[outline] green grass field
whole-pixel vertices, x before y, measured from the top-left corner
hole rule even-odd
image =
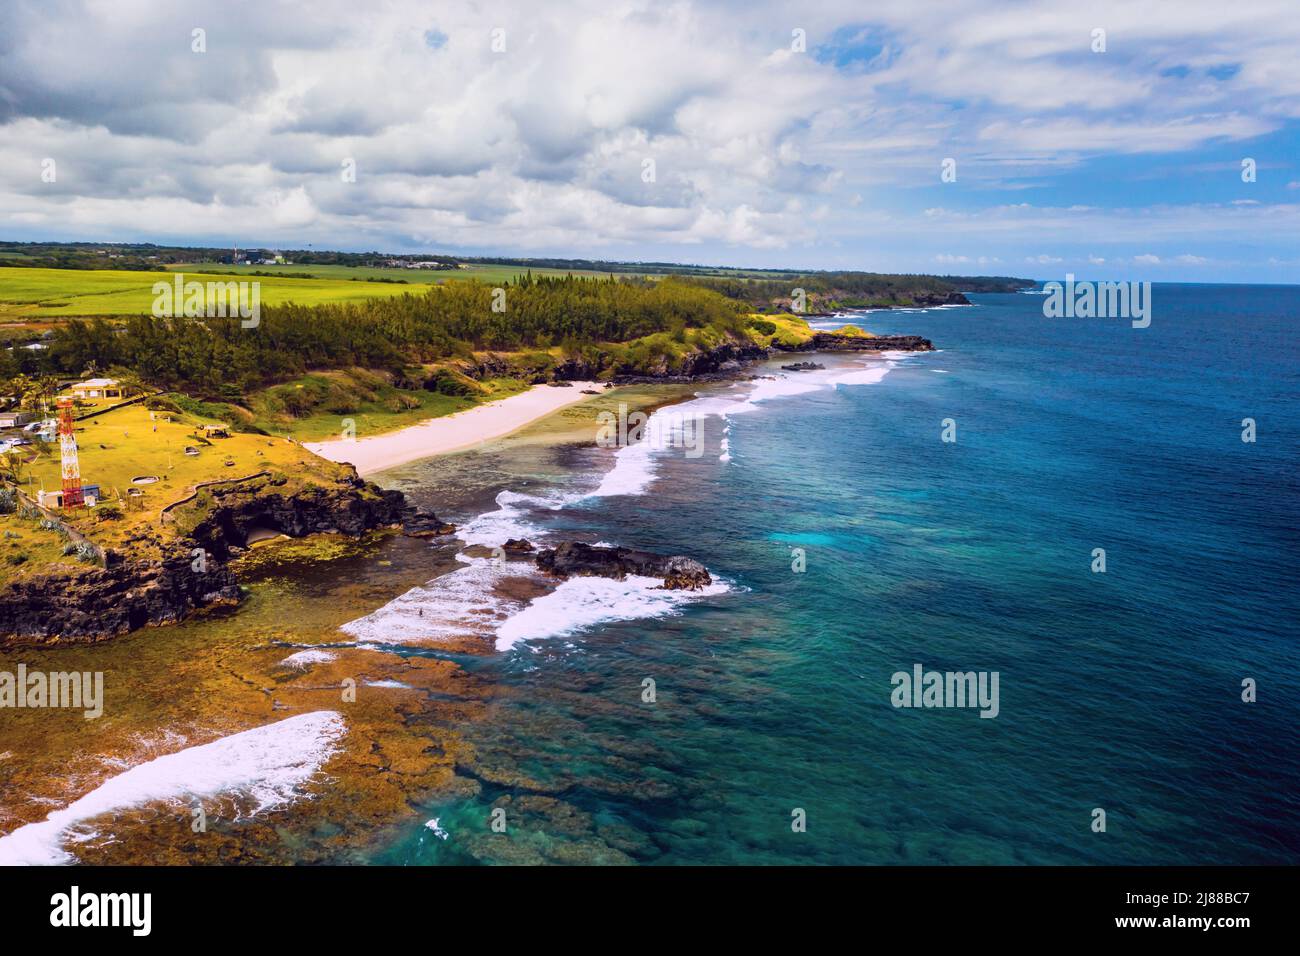
[[[416,270],[338,266],[230,266],[208,263],[168,267],[171,273],[182,273],[201,282],[234,281],[239,275],[260,272],[312,273],[313,278],[249,275],[247,280],[260,282],[260,301],[265,306],[292,302],[308,305],[330,302],[353,302],[422,291],[423,286],[448,281],[475,279],[486,282],[507,282],[529,270],[511,266],[476,266],[452,271]],[[15,267],[0,269],[0,322],[28,321],[79,316],[133,315],[150,312],[154,299],[153,284],[170,278],[164,273],[108,270],[75,270]],[[533,275],[565,275],[563,270],[533,269]],[[370,278],[405,279],[405,283],[369,282]]]
[[[154,300],[153,285],[159,281],[169,281],[172,277],[159,273],[103,270],[74,270],[23,268],[0,268],[0,321],[78,316],[143,314],[150,312]],[[260,301],[264,306],[292,302],[308,305],[329,302],[349,302],[419,291],[407,285],[350,281],[336,278],[302,279],[254,277],[260,284]],[[193,275],[199,281],[224,281],[233,277]]]

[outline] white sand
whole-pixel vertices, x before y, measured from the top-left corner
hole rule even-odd
[[[363,476],[412,461],[467,448],[488,440],[506,435],[561,408],[592,397],[582,394],[582,390],[601,388],[594,382],[573,382],[569,388],[538,384],[525,392],[449,415],[428,420],[394,432],[359,439],[304,443],[306,449],[329,460],[353,464]]]

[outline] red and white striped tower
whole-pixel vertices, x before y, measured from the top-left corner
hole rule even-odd
[[[60,438],[62,487],[63,493],[63,508],[68,509],[82,506],[84,501],[74,429],[73,403],[71,398],[61,397],[57,399],[59,418],[58,430]]]

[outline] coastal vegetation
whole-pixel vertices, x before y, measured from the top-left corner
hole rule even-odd
[[[757,312],[827,312],[845,309],[877,309],[966,303],[964,291],[1013,291],[1035,285],[1028,280],[990,277],[976,278],[864,273],[860,272],[825,272],[774,278],[720,277],[684,277],[682,281],[715,291],[743,303]]]
[[[264,305],[257,328],[243,328],[238,321],[135,315],[117,322],[106,319],[71,320],[56,326],[41,351],[0,355],[0,380],[24,371],[79,375],[87,368],[126,367],[157,388],[182,391],[202,398],[237,402],[258,389],[294,379],[311,371],[351,368],[382,369],[402,380],[424,365],[456,359],[472,362],[476,351],[558,350],[558,356],[574,356],[605,343],[631,343],[627,355],[652,358],[670,349],[666,342],[638,341],[662,332],[679,344],[688,343],[688,330],[702,330],[706,338],[746,331],[746,312],[740,304],[717,293],[675,279],[658,281],[603,278],[526,276],[501,288],[470,281],[354,303]]]

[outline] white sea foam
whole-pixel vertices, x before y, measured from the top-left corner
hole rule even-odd
[[[440,576],[401,595],[372,613],[342,626],[342,630],[356,638],[360,644],[397,645],[477,635],[489,636],[497,625],[522,605],[504,600],[495,589],[510,567],[490,558],[473,558],[457,555],[465,566]]]
[[[622,580],[599,577],[574,577],[563,582],[552,592],[533,600],[525,609],[511,617],[497,629],[496,648],[504,651],[523,640],[553,638],[606,622],[652,618],[679,613],[682,606],[704,597],[716,596],[730,589],[725,583],[717,581],[704,589],[693,591],[662,589],[662,580],[648,577],[630,576]]]
[[[278,808],[299,797],[299,790],[337,750],[346,728],[342,715],[331,711],[319,711],[299,715],[147,761],[107,780],[96,789],[38,823],[28,824],[0,838],[0,865],[35,865],[74,862],[63,846],[70,841],[84,842],[90,836],[77,828],[83,823],[105,814],[166,800],[231,795],[250,800],[255,814]]]
[[[653,449],[649,442],[644,441],[622,448],[615,452],[615,463],[613,468],[605,474],[599,486],[586,497],[603,497],[623,495],[639,495],[645,492],[654,479],[656,472],[652,454]]]
[[[536,506],[553,508],[562,506],[566,500],[534,496],[506,490],[499,493],[496,498],[497,509],[480,515],[460,525],[455,535],[468,544],[498,547],[511,538],[524,538],[535,540],[545,536],[545,530],[526,519],[527,506]]]
[[[697,398],[656,411],[645,424],[644,432],[671,437],[684,420],[714,416],[725,419],[756,410],[761,403],[817,391],[828,385],[825,373],[800,373],[796,375],[760,379],[755,383],[742,383],[735,388],[747,390],[747,394],[739,399],[728,393]],[[661,442],[643,441],[619,449],[615,454],[615,465],[604,476],[596,489],[583,497],[637,496],[646,493],[657,476],[657,456],[663,451],[679,447],[670,440]],[[718,460],[731,461],[729,430],[725,424]]]
[[[445,841],[449,836],[449,832],[440,826],[440,818],[433,818],[424,824],[425,828],[431,830],[435,836]]]
[[[836,374],[827,379],[828,384],[837,388],[844,385],[860,385],[875,384],[881,381],[894,366],[894,362],[885,362],[879,366]]]

